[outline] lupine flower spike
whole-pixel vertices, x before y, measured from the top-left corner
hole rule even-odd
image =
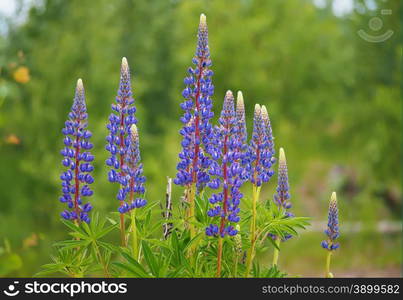
[[[213,189],[222,189],[218,192],[213,194],[209,200],[211,207],[207,213],[213,219],[213,223],[206,228],[206,234],[209,236],[219,236],[218,247],[217,277],[221,275],[222,238],[226,235],[233,236],[238,233],[234,226],[241,219],[238,215],[240,210],[239,206],[242,195],[240,188],[245,180],[248,178],[246,170],[243,167],[240,160],[242,143],[238,134],[238,128],[234,104],[234,98],[231,91],[227,91],[224,100],[223,107],[219,121],[219,125],[215,129],[214,145],[216,149],[217,156],[214,156],[209,171],[209,175],[214,178],[209,182],[208,186]]]
[[[274,146],[274,138],[272,132],[272,128],[269,116],[267,109],[265,105],[262,105],[261,108],[261,113],[264,124],[266,129],[266,133],[268,141],[268,149],[271,153],[271,162],[274,163],[275,161],[275,156],[274,158],[275,153]]]
[[[253,194],[252,199],[252,216],[250,232],[251,246],[249,249],[247,259],[245,276],[248,277],[252,263],[256,239],[256,206],[259,199],[260,191],[262,183],[267,183],[274,173],[271,169],[273,162],[273,148],[272,139],[268,136],[268,132],[271,132],[270,124],[265,122],[264,118],[262,115],[262,107],[257,103],[255,106],[253,130],[251,142],[248,153],[248,158],[250,166],[250,180],[252,184],[252,190]]]
[[[201,190],[210,180],[207,170],[211,162],[210,155],[217,155],[210,144],[210,140],[213,136],[213,130],[209,120],[213,117],[212,106],[212,101],[211,97],[214,92],[214,87],[211,80],[213,73],[210,69],[211,63],[208,41],[208,32],[206,20],[206,16],[202,13],[200,20],[196,53],[192,61],[195,67],[188,69],[188,77],[185,78],[184,82],[186,86],[182,93],[185,101],[181,104],[184,114],[181,120],[184,125],[180,132],[182,136],[182,150],[179,154],[180,161],[177,166],[177,173],[173,183],[184,186],[188,191],[184,194],[188,195],[186,201],[189,205],[188,214],[187,212],[191,237],[195,237],[195,229],[193,225],[194,209],[195,205],[194,201],[195,195],[197,190]]]
[[[63,166],[68,169],[62,173],[60,177],[62,181],[62,191],[63,195],[60,197],[60,201],[68,205],[68,209],[62,212],[61,215],[64,219],[73,220],[77,223],[83,222],[90,223],[90,219],[88,215],[92,208],[89,202],[83,204],[83,198],[91,196],[93,193],[89,186],[95,181],[90,174],[94,169],[91,163],[95,158],[89,151],[94,145],[88,141],[92,135],[87,129],[87,122],[88,116],[86,106],[84,90],[82,80],[78,79],[72,107],[62,132],[65,136],[64,141],[65,148],[61,149],[61,153],[64,158],[62,162]]]
[[[244,144],[246,144],[247,140],[247,132],[245,116],[245,111],[244,100],[243,95],[241,91],[238,91],[237,94],[236,114],[236,118],[239,129],[238,133],[240,141]]]
[[[132,205],[126,202],[127,195],[130,190],[129,186],[130,176],[124,166],[126,162],[126,157],[130,143],[130,129],[132,125],[137,123],[135,116],[136,109],[134,105],[134,101],[131,88],[129,67],[126,58],[122,58],[120,82],[115,104],[112,104],[112,113],[110,114],[108,127],[109,133],[106,139],[107,141],[106,150],[110,152],[110,157],[106,160],[106,164],[111,168],[107,175],[110,182],[115,182],[120,184],[120,188],[116,197],[120,202],[118,209],[120,213],[121,237],[123,246],[125,243],[124,214],[133,208]]]
[[[294,215],[288,211],[292,206],[288,200],[290,199],[288,177],[288,172],[286,158],[285,153],[283,148],[280,148],[279,158],[278,177],[277,193],[274,196],[274,202],[280,209],[284,209],[286,217],[293,217]],[[280,237],[273,234],[269,234],[270,238],[274,240],[278,248],[279,248],[281,242]],[[273,265],[277,265],[279,252],[275,247],[273,257]],[[292,237],[289,233],[284,237],[284,241]]]
[[[327,240],[322,241],[321,245],[324,249],[328,250],[327,254],[326,263],[326,269],[325,276],[333,279],[333,275],[330,271],[330,266],[331,256],[333,251],[339,248],[340,244],[336,241],[339,236],[339,225],[338,216],[337,197],[336,192],[333,192],[329,204],[328,220],[327,229],[323,232],[328,236]]]
[[[132,243],[133,255],[136,259],[138,256],[137,230],[136,223],[136,209],[140,208],[146,205],[147,202],[144,198],[145,189],[144,184],[146,180],[145,176],[143,174],[143,166],[141,162],[139,143],[139,136],[137,126],[132,123],[130,130],[130,141],[127,153],[125,157],[125,163],[123,166],[123,170],[127,177],[129,182],[126,189],[129,194],[129,203],[124,205],[124,210],[122,211],[122,205],[119,212],[123,213],[126,211],[131,211],[131,221]]]

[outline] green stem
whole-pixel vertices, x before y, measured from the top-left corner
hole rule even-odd
[[[103,266],[104,272],[105,277],[110,278],[110,275],[106,264],[99,250],[97,243],[94,240],[94,249],[100,263]]]
[[[120,224],[121,240],[121,244],[124,248],[126,246],[126,242],[125,225],[124,214],[120,214]]]
[[[195,202],[196,188],[196,184],[192,184],[189,191],[188,197],[188,201],[189,207],[186,216],[186,222],[188,226],[190,233],[190,240],[192,240],[196,236],[196,232],[194,224],[195,220]],[[195,250],[195,244],[193,243],[189,248],[188,252],[188,256],[191,257],[193,254]]]
[[[275,247],[273,255],[273,260],[272,265],[274,266],[278,264],[279,252],[280,243],[281,241],[279,237],[276,237],[275,242],[275,243],[277,247],[277,248]]]
[[[326,278],[333,278],[333,275],[330,271],[330,266],[332,251],[326,251],[328,252],[326,258],[325,275]]]
[[[256,208],[258,200],[259,200],[260,192],[261,187],[258,187],[254,185],[252,187],[253,196],[252,199],[252,217],[250,229],[250,233],[251,245],[248,251],[246,264],[246,268],[245,277],[249,277],[249,275],[253,260],[254,256],[256,240],[256,219],[257,215]]]
[[[234,278],[238,278],[237,274],[238,272],[238,267],[239,255],[237,252],[235,255],[234,271]]]
[[[138,244],[137,237],[136,218],[136,209],[132,209],[131,214],[131,222],[132,240],[132,246],[133,256],[136,261],[138,258]]]
[[[221,277],[221,264],[222,256],[223,240],[221,236],[218,238],[218,242],[217,259],[217,270],[216,277],[219,278]]]

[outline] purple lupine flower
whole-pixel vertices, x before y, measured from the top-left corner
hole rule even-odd
[[[238,215],[240,210],[239,205],[243,195],[240,191],[240,188],[247,177],[247,172],[241,162],[241,150],[242,142],[239,138],[239,130],[234,105],[234,98],[231,91],[228,91],[225,96],[223,106],[219,120],[219,126],[215,127],[215,136],[213,140],[216,150],[219,155],[213,159],[209,171],[209,175],[213,178],[208,184],[209,188],[216,189],[222,188],[222,191],[213,194],[209,199],[211,206],[207,213],[209,217],[212,217],[220,225],[212,224],[206,228],[206,234],[210,236],[215,236],[219,235],[223,238],[226,234],[232,236],[238,233],[234,225],[241,219]]]
[[[259,187],[265,182],[268,182],[274,173],[271,169],[273,163],[272,158],[272,153],[270,149],[272,149],[271,142],[267,135],[267,130],[266,125],[262,117],[261,108],[259,104],[255,104],[254,121],[252,137],[248,155],[249,156],[250,170],[250,179],[253,184]]]
[[[116,103],[111,106],[113,112],[109,115],[109,123],[107,127],[109,134],[106,139],[108,143],[106,146],[106,150],[110,152],[110,157],[106,160],[106,164],[111,168],[108,173],[108,178],[110,182],[116,182],[120,184],[120,188],[117,195],[117,199],[121,202],[118,209],[121,213],[127,212],[130,206],[126,201],[127,195],[130,190],[128,187],[129,185],[130,178],[124,168],[127,153],[128,153],[131,140],[130,135],[130,129],[132,125],[137,123],[135,116],[136,109],[134,105],[134,101],[132,94],[130,79],[130,70],[126,58],[123,57],[121,67],[120,80],[118,92],[116,99]]]
[[[340,245],[336,241],[336,240],[339,236],[339,230],[338,223],[339,225],[338,216],[337,197],[335,192],[333,192],[330,199],[328,216],[328,220],[327,229],[323,232],[327,235],[328,239],[323,241],[322,240],[321,246],[325,249],[332,251],[337,249]]]
[[[125,157],[125,163],[122,168],[126,176],[128,181],[128,185],[124,188],[126,193],[130,193],[130,203],[128,203],[128,206],[124,205],[119,208],[119,213],[124,213],[132,209],[142,207],[146,205],[146,200],[142,197],[145,193],[145,189],[144,184],[146,180],[145,176],[143,174],[143,165],[141,162],[139,146],[139,136],[137,126],[133,124],[130,130],[130,142],[127,153]],[[138,197],[134,198],[136,194]]]
[[[90,220],[88,213],[93,209],[89,202],[83,204],[83,197],[90,197],[93,193],[89,186],[95,181],[90,174],[94,168],[91,164],[95,157],[88,151],[94,146],[89,140],[92,134],[87,128],[87,122],[88,116],[86,106],[84,89],[82,80],[78,79],[71,111],[68,116],[70,118],[65,123],[65,127],[61,130],[65,137],[64,142],[65,147],[60,151],[64,158],[62,161],[63,167],[69,168],[61,174],[60,178],[62,181],[62,195],[59,200],[68,205],[68,209],[63,211],[60,215],[65,219],[79,222],[83,221],[89,224]]]
[[[287,211],[292,207],[291,203],[288,201],[290,198],[288,178],[288,171],[285,153],[283,148],[280,148],[279,161],[278,173],[278,177],[277,194],[274,195],[274,203],[280,208],[285,209],[285,217],[295,217],[292,213]],[[283,240],[284,241],[289,239],[293,236],[290,234],[286,234]],[[277,236],[273,234],[268,235],[274,240]]]
[[[241,91],[238,91],[237,96],[236,113],[236,117],[239,129],[238,133],[240,141],[244,144],[248,143],[247,142],[247,132],[245,116],[245,111],[244,100],[243,95]]]
[[[180,118],[184,125],[180,132],[182,136],[182,150],[179,155],[180,161],[177,166],[177,174],[174,183],[178,185],[187,186],[195,183],[199,190],[204,187],[210,180],[207,170],[211,162],[209,156],[216,155],[210,141],[213,136],[213,129],[210,120],[213,116],[212,107],[212,101],[211,97],[214,92],[214,87],[211,79],[213,72],[208,68],[212,65],[208,45],[208,32],[205,14],[200,15],[200,22],[198,30],[198,39],[196,51],[193,61],[195,68],[188,68],[189,76],[185,78],[184,82],[186,86],[182,93],[185,100],[180,104],[185,114]]]
[[[278,193],[274,195],[274,202],[280,207],[282,207],[287,210],[291,208],[292,206],[290,202],[288,201],[290,198],[288,178],[288,171],[286,159],[285,155],[284,150],[283,148],[280,148],[279,162],[278,173],[278,185],[276,190],[277,192]],[[286,216],[289,217],[295,216],[292,213],[286,212]]]
[[[272,160],[272,164],[274,164],[276,160],[275,159],[274,138],[272,132],[272,128],[269,116],[267,109],[265,105],[262,105],[261,109],[261,113],[263,121],[265,125],[267,138],[268,140],[268,148],[271,153],[272,157],[271,162]]]

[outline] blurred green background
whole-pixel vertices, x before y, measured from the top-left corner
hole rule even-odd
[[[107,156],[105,149],[106,122],[117,91],[121,57],[127,56],[132,72],[134,93],[138,112],[141,148],[147,180],[147,198],[154,200],[164,199],[166,176],[174,176],[180,144],[179,127],[181,94],[184,76],[194,54],[199,13],[207,14],[215,84],[214,109],[218,115],[226,89],[243,90],[250,129],[254,102],[268,106],[277,148],[284,146],[289,166],[292,198],[296,215],[312,217],[312,225],[302,235],[287,242],[280,257],[280,267],[291,275],[321,276],[325,253],[320,246],[327,215],[327,206],[331,191],[337,191],[340,205],[341,248],[335,256],[333,271],[336,276],[400,276],[402,251],[401,218],[401,88],[401,1],[315,0],[226,0],[222,1],[174,0],[103,0],[93,1],[71,0],[17,1],[2,1],[0,8],[11,4],[16,10],[0,18],[0,276],[32,276],[42,264],[48,262],[52,242],[66,238],[66,230],[59,220],[59,214],[65,207],[59,202],[62,140],[61,130],[71,105],[77,78],[84,78],[89,115],[89,128],[94,132],[95,176],[93,206],[103,214],[117,209],[116,186],[108,183],[104,162]],[[371,43],[356,34],[360,28],[375,38],[392,29],[393,35],[383,42]],[[262,189],[264,197],[272,199],[276,178]],[[175,205],[182,189],[174,186]],[[390,9],[391,14],[382,14],[382,9]]]

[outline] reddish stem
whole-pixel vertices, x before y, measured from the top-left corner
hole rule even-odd
[[[120,224],[121,236],[121,240],[122,246],[126,246],[125,231],[124,216],[121,212],[120,217]],[[124,115],[122,111],[120,121],[120,144],[119,142],[120,149],[124,149],[124,133],[121,132],[124,130]],[[124,162],[124,154],[122,154],[119,150],[120,160],[120,168],[121,172],[120,173],[120,177],[125,176],[125,174],[122,169]],[[125,106],[125,102],[123,98],[122,100],[122,110],[123,112]]]
[[[196,84],[196,88],[195,103],[198,114],[195,117],[195,142],[197,141],[198,139],[200,143],[200,135],[199,122],[200,118],[199,116],[201,112],[200,111],[199,99],[200,95],[200,81],[203,69],[202,66],[203,62],[203,58],[200,58],[200,60],[198,66],[199,73],[198,74]],[[193,183],[197,183],[197,178],[196,169],[199,153],[199,149],[200,147],[199,143],[195,143],[194,156],[193,160],[193,164],[192,177]]]
[[[224,214],[221,218],[220,233],[221,235],[224,231],[226,221],[227,213],[228,190],[227,183],[228,178],[227,171],[227,164],[225,161],[223,164],[223,178],[224,182],[223,193],[223,208]],[[226,135],[224,139],[224,143],[223,156],[225,157],[227,153],[227,147],[228,135]]]
[[[80,217],[80,210],[78,202],[78,200],[80,192],[79,187],[80,189],[79,177],[78,179],[79,173],[79,164],[80,144],[80,140],[78,135],[79,131],[80,122],[78,119],[77,134],[76,139],[75,144],[76,142],[75,161],[75,179],[74,177],[75,182],[75,186],[74,205],[74,210],[77,215],[77,217],[76,221],[79,223],[81,222]]]

